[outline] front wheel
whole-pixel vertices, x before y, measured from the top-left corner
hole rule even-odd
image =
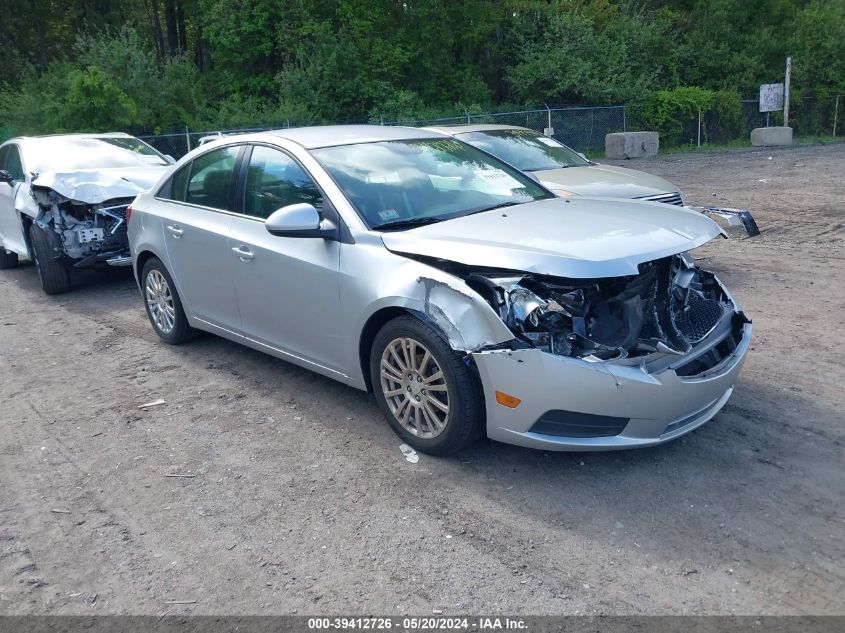
[[[408,314],[388,322],[375,337],[371,351],[370,374],[377,403],[395,432],[408,444],[417,450],[431,454],[442,455],[458,451],[478,439],[483,432],[485,416],[482,390],[477,376],[432,326]]]
[[[145,307],[151,325],[161,339],[170,344],[181,344],[193,338],[195,331],[189,324],[179,296],[172,279],[162,262],[154,256],[144,264],[141,276]]]
[[[30,240],[37,271],[43,291],[49,295],[61,294],[70,290],[71,285],[70,272],[62,263],[56,260],[55,255],[59,249],[58,242],[58,236],[48,228],[44,229],[33,223],[29,228]]]

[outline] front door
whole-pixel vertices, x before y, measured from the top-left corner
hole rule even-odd
[[[14,179],[13,183],[0,182],[0,242],[7,250],[16,252],[20,254],[26,254],[27,250],[20,219],[15,203],[18,192],[25,179],[19,148],[12,143],[3,147],[0,151],[0,169],[7,171]]]
[[[302,167],[289,155],[277,149],[265,146],[254,146],[250,157],[244,192],[243,213],[246,217],[237,216],[233,219],[229,236],[229,255],[235,263],[233,276],[244,335],[330,369],[341,367],[341,316],[339,303],[339,263],[341,243],[321,238],[276,237],[265,231],[264,220],[277,209],[292,204],[306,202],[325,212],[322,194]]]

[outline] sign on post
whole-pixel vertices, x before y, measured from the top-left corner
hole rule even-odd
[[[784,106],[784,83],[777,83],[775,84],[764,84],[760,86],[759,107],[759,112],[770,112],[783,110]]]

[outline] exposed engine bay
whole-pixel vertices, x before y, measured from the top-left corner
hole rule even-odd
[[[558,278],[531,274],[515,275],[472,272],[465,276],[466,282],[490,303],[523,346],[534,347],[549,353],[593,361],[603,361],[645,356],[654,353],[684,355],[735,311],[734,305],[713,274],[696,267],[688,256],[681,254],[641,264],[639,275],[587,280]]]
[[[93,266],[103,262],[113,265],[124,265],[128,259],[128,243],[126,223],[126,210],[134,198],[118,198],[95,204],[70,199],[51,189],[33,186],[32,195],[39,207],[39,214],[35,220],[41,227],[55,232],[59,238],[64,254],[73,261],[75,267]]]

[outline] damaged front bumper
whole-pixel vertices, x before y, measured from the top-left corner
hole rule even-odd
[[[711,419],[729,399],[749,348],[751,337],[751,324],[722,284],[713,278],[730,306],[712,329],[683,353],[657,353],[611,360],[560,355],[544,349],[489,349],[472,352],[472,358],[479,371],[485,395],[488,437],[502,442],[546,450],[579,451],[625,449],[657,445],[688,433]],[[500,403],[497,392],[512,396]]]
[[[534,349],[476,352],[472,356],[478,368],[484,387],[487,416],[487,434],[491,439],[517,445],[546,450],[581,451],[623,449],[653,446],[676,438],[697,428],[712,418],[730,398],[750,344],[751,323],[744,323],[735,349],[707,371],[694,376],[682,376],[672,367],[651,374],[639,366],[629,366],[567,358]],[[522,400],[517,408],[508,408],[497,403],[496,390],[512,394]],[[718,345],[720,341],[698,352],[705,353]]]
[[[750,211],[746,210],[727,208],[705,205],[688,205],[686,208],[702,213],[712,219],[724,229],[729,229],[735,226],[742,226],[750,238],[760,234],[759,228]]]

